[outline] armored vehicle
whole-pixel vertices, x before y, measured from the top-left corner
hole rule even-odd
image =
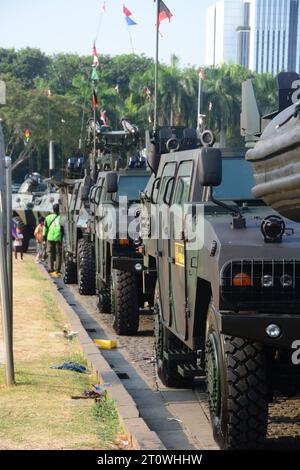
[[[140,240],[138,234],[131,239],[128,235],[128,226],[135,217],[134,212],[139,200],[139,191],[144,189],[150,174],[146,169],[145,160],[138,150],[138,129],[122,118],[123,130],[113,131],[109,128],[96,124],[95,130],[93,120],[88,121],[87,148],[91,151],[90,172],[82,179],[76,179],[78,173],[77,165],[71,160],[67,173],[69,177],[74,175],[75,179],[65,180],[62,186],[64,223],[64,282],[69,283],[78,283],[79,292],[84,295],[94,294],[96,288],[99,299],[99,308],[102,312],[112,313],[115,330],[120,334],[135,334],[139,324],[139,306],[143,303],[139,295],[142,266],[142,256],[136,253]],[[125,231],[123,227],[124,238],[120,239],[118,225],[114,233],[107,229],[107,214],[111,215],[113,211],[115,215],[117,225],[121,212],[124,217]],[[125,195],[127,202],[120,207],[120,201]]]
[[[34,229],[37,223],[38,217],[42,216],[46,217],[52,210],[53,205],[59,201],[59,195],[55,188],[54,188],[37,173],[33,173],[27,176],[17,192],[12,194],[12,209],[14,222],[22,226],[24,239],[23,240],[23,248],[26,253],[30,240],[34,235]]]
[[[101,312],[111,313],[113,318],[113,326],[118,335],[134,335],[138,331],[139,323],[139,308],[144,306],[146,299],[142,294],[142,277],[143,261],[142,256],[138,251],[141,241],[138,228],[134,226],[131,234],[129,230],[130,225],[134,223],[140,213],[139,194],[145,187],[151,173],[144,168],[133,167],[120,170],[116,172],[100,172],[96,184],[92,189],[90,195],[90,229],[92,241],[95,247],[96,261],[96,286],[99,299],[98,307]]]
[[[190,140],[190,148],[186,150],[181,131],[172,128],[159,130],[148,138],[148,159],[154,174],[143,196],[144,206],[151,205],[155,217],[147,220],[143,209],[141,224],[144,241],[144,285],[150,277],[156,269],[157,281],[154,292],[156,317],[155,339],[158,376],[165,385],[171,387],[186,387],[191,385],[194,377],[206,377],[211,421],[215,439],[222,449],[251,449],[263,446],[266,436],[268,420],[268,404],[276,393],[291,395],[300,390],[300,367],[293,364],[295,342],[300,339],[300,225],[282,218],[275,211],[252,194],[254,183],[251,164],[245,160],[245,149],[234,151],[209,147],[210,134],[202,136],[202,147]]]
[[[89,213],[89,201],[88,197],[91,184],[91,179],[88,175],[82,179],[66,180],[61,184],[62,206],[61,210],[62,216],[62,223],[64,235],[63,240],[63,264],[62,269],[64,282],[67,284],[78,284],[79,293],[82,295],[95,295],[95,256],[93,244],[90,241],[88,230],[87,232]]]
[[[253,192],[256,197],[262,199],[285,217],[300,222],[300,118],[300,94],[299,90],[300,84],[300,76],[295,73],[282,73],[278,76],[279,92],[279,98],[278,111],[261,119],[258,112],[254,113],[256,117],[256,125],[259,131],[257,135],[261,136],[256,146],[247,153],[247,160],[252,162],[255,184]],[[251,83],[244,83],[244,94],[251,87]],[[258,107],[253,93],[252,98],[252,109]],[[246,115],[249,99],[244,99],[245,108],[244,115]]]

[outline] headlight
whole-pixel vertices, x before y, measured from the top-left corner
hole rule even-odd
[[[293,279],[291,275],[287,274],[284,274],[286,275],[281,276],[280,281],[281,284],[283,288],[290,287],[293,285]]]
[[[273,287],[274,283],[273,277],[270,275],[264,275],[262,278],[261,283],[263,288],[269,288]]]
[[[137,272],[141,272],[143,269],[143,265],[140,263],[136,263],[135,265],[135,269]]]

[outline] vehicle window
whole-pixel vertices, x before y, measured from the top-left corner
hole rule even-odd
[[[187,203],[189,199],[192,172],[193,166],[193,161],[188,161],[190,162],[185,162],[180,165],[178,172],[177,182],[174,203],[181,205]]]
[[[135,201],[139,201],[140,196],[140,192],[144,190],[147,184],[148,180],[150,176],[145,175],[143,176],[120,176],[119,181],[119,185],[117,197],[118,198],[121,196],[127,196],[128,200]]]
[[[175,176],[176,167],[176,163],[170,163],[165,165],[162,175],[161,180],[160,190],[158,198],[158,202],[160,205],[163,201],[164,194],[166,189],[166,187],[170,179],[171,178]],[[168,187],[167,193],[166,196],[167,202],[168,200],[169,202],[174,183],[172,184],[170,183]]]
[[[234,200],[255,199],[251,192],[254,185],[252,167],[251,163],[245,160],[244,158],[233,157],[231,158],[223,158],[222,165],[223,170],[222,183],[219,187],[214,188],[213,193],[217,199],[227,199]]]

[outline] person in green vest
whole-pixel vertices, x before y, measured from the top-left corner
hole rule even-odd
[[[62,253],[62,245],[63,229],[61,225],[59,210],[59,204],[53,204],[53,213],[47,216],[45,220],[43,231],[43,240],[47,242],[48,264],[48,271],[52,276],[57,277],[61,275]],[[54,268],[54,263],[55,265],[55,271]]]

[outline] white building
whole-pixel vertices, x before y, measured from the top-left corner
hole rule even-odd
[[[236,63],[237,59],[237,35],[236,30],[237,26],[243,23],[243,10],[241,7],[241,0],[219,0],[212,6],[208,7],[207,12],[206,39],[206,65],[217,65],[224,62],[229,62]]]
[[[220,0],[207,9],[207,24],[206,65],[217,65],[223,62],[238,63],[258,72],[269,72],[275,75],[283,70],[300,72],[300,0]]]

